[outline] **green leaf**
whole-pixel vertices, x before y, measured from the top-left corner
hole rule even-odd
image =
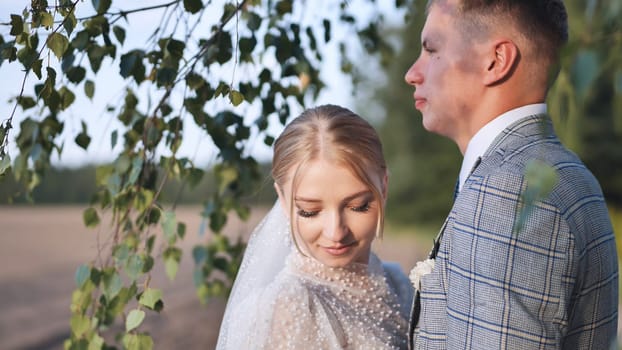
[[[80,83],[84,78],[86,74],[86,70],[83,67],[77,66],[70,68],[66,73],[67,78],[73,83]]]
[[[177,226],[177,233],[181,240],[182,239],[183,239],[185,235],[186,231],[186,224],[182,222],[179,222]]]
[[[41,25],[42,25],[48,29],[52,28],[52,27],[54,23],[54,19],[52,15],[48,12],[43,12],[39,15],[41,15],[40,20]]]
[[[194,261],[196,265],[198,265],[202,264],[206,261],[209,256],[209,253],[207,249],[203,246],[195,246],[192,252]]]
[[[35,50],[28,47],[24,47],[17,51],[16,56],[19,62],[27,69],[31,69],[38,59],[38,52]],[[39,66],[38,73],[39,79],[41,75],[41,66]]]
[[[579,96],[585,96],[590,89],[591,85],[596,79],[599,73],[600,61],[597,53],[592,50],[581,50],[577,55],[574,63],[572,67],[572,80]]]
[[[85,49],[89,43],[90,38],[89,33],[85,30],[78,32],[71,42],[73,47],[81,51],[85,50]]]
[[[103,338],[98,334],[94,334],[90,341],[89,345],[88,350],[97,350],[104,349],[105,342]]]
[[[137,50],[133,50],[121,56],[120,65],[120,75],[124,78],[134,75],[135,71],[137,68],[139,63],[144,56],[144,52]]]
[[[102,14],[106,12],[107,12],[111,5],[111,0],[92,0],[93,7],[97,12],[97,14]]]
[[[173,280],[174,280],[178,271],[179,266],[179,262],[176,260],[172,258],[166,258],[165,261],[165,268],[167,277],[172,281]]]
[[[158,86],[169,86],[173,84],[175,80],[177,74],[177,70],[172,68],[164,67],[162,68],[157,70],[156,77],[156,79]]]
[[[87,332],[90,328],[90,320],[87,316],[78,314],[73,314],[70,320],[71,331],[76,338],[79,338]]]
[[[126,264],[130,255],[130,247],[126,244],[122,243],[114,247],[113,252],[113,256],[115,259],[116,263],[121,265]]]
[[[184,0],[183,2],[185,10],[193,14],[194,14],[200,11],[203,7],[202,1],[200,0]]]
[[[249,13],[249,18],[247,21],[248,28],[253,31],[254,31],[258,30],[261,25],[262,21],[262,17],[255,13]]]
[[[187,171],[187,173],[185,178],[187,181],[188,185],[192,188],[198,185],[202,179],[204,174],[204,171],[200,169],[196,168],[192,168]]]
[[[276,7],[277,13],[281,16],[282,16],[288,13],[291,13],[293,8],[292,1],[293,0],[283,0],[278,3],[277,3]]]
[[[129,257],[126,264],[126,272],[129,278],[134,281],[142,274],[144,266],[144,262],[141,256],[137,254],[134,254]]]
[[[103,293],[107,300],[111,300],[118,294],[122,287],[122,281],[119,275],[115,270],[105,272],[103,283],[104,281],[104,288]]]
[[[11,164],[11,160],[9,155],[8,154],[4,154],[0,160],[0,175],[2,175],[10,168]],[[0,141],[1,143],[1,138]]]
[[[183,52],[185,48],[185,44],[183,41],[171,39],[167,41],[166,49],[167,53],[171,55],[177,61],[179,61],[183,56]]]
[[[139,303],[144,306],[148,307],[150,309],[154,309],[156,308],[156,304],[161,301],[162,297],[162,291],[158,289],[153,289],[149,288],[143,292],[139,299]]]
[[[91,270],[89,266],[83,264],[79,266],[76,272],[75,276],[75,280],[78,287],[78,288],[82,288],[85,282],[89,280],[90,278],[90,274]]]
[[[196,90],[201,87],[205,85],[205,81],[202,76],[199,75],[195,73],[191,73],[186,76],[186,82],[189,88],[193,90]]]
[[[128,184],[132,185],[135,184],[142,171],[143,167],[143,159],[139,157],[135,157],[132,161],[132,166],[128,179]]]
[[[8,43],[4,44],[0,44],[0,65],[2,64],[3,60],[7,59],[10,62],[15,61],[17,58],[17,50],[15,46],[14,47],[12,43]]]
[[[55,32],[49,35],[47,42],[47,45],[59,60],[61,58],[69,46],[69,42],[66,36],[57,32]]]
[[[162,223],[162,227],[164,235],[167,240],[169,244],[174,244],[176,237],[177,222],[176,217],[174,212],[170,211],[166,211],[163,218]]]
[[[233,48],[232,47],[232,40],[229,32],[222,32],[218,37],[218,48],[216,56],[216,61],[222,65],[225,64],[231,60]]]
[[[67,109],[75,100],[75,94],[69,89],[65,86],[63,86],[58,92],[60,96],[61,102],[60,108],[63,110]],[[90,137],[89,140],[90,142]]]
[[[240,57],[242,61],[249,62],[253,62],[253,60],[252,53],[257,44],[257,39],[253,36],[249,37],[244,37],[240,39],[239,43]]]
[[[92,228],[92,227],[96,227],[100,222],[100,221],[99,217],[95,208],[92,207],[88,207],[83,213],[83,220],[86,226]]]
[[[73,12],[71,13],[65,17],[65,22],[64,20],[63,26],[67,32],[67,36],[70,36],[77,24],[77,20],[74,13]]]
[[[42,78],[42,72],[41,72],[43,60],[42,59],[38,59],[33,62],[31,66],[32,71],[36,74],[37,78],[40,79]]]
[[[126,319],[125,325],[126,329],[126,332],[130,332],[132,330],[136,328],[141,324],[145,317],[145,312],[141,310],[135,309],[130,311]]]
[[[86,80],[84,86],[84,90],[85,94],[88,98],[92,100],[95,90],[95,85],[93,81],[89,80]]]
[[[89,45],[87,51],[87,55],[92,69],[94,73],[98,72],[101,66],[101,63],[104,57],[107,53],[107,50],[103,47],[96,45]]]
[[[147,335],[143,334],[125,334],[123,337],[122,342],[125,349],[134,350],[149,350],[153,349],[153,341],[151,337]]]
[[[119,43],[123,44],[125,40],[126,34],[125,29],[119,26],[115,25],[114,27],[113,25],[113,32],[116,38],[119,42]]]
[[[22,17],[18,15],[12,14],[10,15],[11,19],[11,23],[10,21],[11,26],[10,35],[16,36],[21,34],[24,30],[24,25]]]
[[[234,106],[238,106],[240,104],[244,101],[244,95],[238,91],[234,90],[231,90],[229,94],[229,98],[231,102]]]
[[[17,98],[18,104],[23,108],[21,109],[26,110],[36,106],[36,102],[32,97],[26,96],[20,96]]]
[[[217,169],[217,173],[219,185],[219,192],[224,193],[227,187],[232,183],[238,179],[239,175],[238,171],[235,167],[231,166],[224,166]]]
[[[324,34],[324,39],[325,43],[329,42],[331,38],[331,23],[329,20],[325,19],[323,20]]]
[[[170,247],[165,250],[163,256],[165,264],[166,275],[170,280],[174,280],[178,270],[182,252],[179,248],[174,247]]]
[[[143,259],[144,261],[143,269],[143,273],[147,273],[150,272],[153,267],[154,263],[154,259],[153,257],[149,255],[144,255]],[[146,245],[148,254],[152,254],[151,253],[153,249],[153,243],[155,240],[155,236],[152,236],[151,238],[147,240],[147,244]]]
[[[518,209],[517,217],[514,224],[513,232],[517,233],[521,231],[530,214],[534,210],[537,203],[547,198],[547,197],[556,185],[558,181],[558,175],[555,169],[551,166],[539,160],[531,160],[526,166],[524,175],[526,184],[526,188],[521,195],[520,205]]]
[[[87,150],[88,147],[91,141],[91,137],[85,132],[81,132],[76,136],[75,141],[76,144],[85,150]]]

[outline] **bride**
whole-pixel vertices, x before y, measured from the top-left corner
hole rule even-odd
[[[375,130],[363,119],[347,109],[332,105],[325,105],[305,111],[288,125],[275,143],[272,170],[278,202],[252,233],[223,318],[216,349],[406,349],[409,308],[413,290],[408,279],[396,264],[381,263],[371,251],[372,240],[382,235],[387,187],[387,173],[381,145]]]

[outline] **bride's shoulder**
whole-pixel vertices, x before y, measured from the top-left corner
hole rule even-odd
[[[385,278],[389,287],[397,296],[401,310],[405,315],[408,311],[415,293],[410,280],[403,271],[400,265],[394,262],[383,262],[382,265],[384,272]]]

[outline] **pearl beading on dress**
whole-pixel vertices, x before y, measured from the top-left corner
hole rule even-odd
[[[309,257],[302,256],[298,252],[294,252],[287,258],[286,267],[277,280],[275,292],[277,296],[272,303],[275,313],[267,320],[272,331],[264,349],[399,349],[406,348],[407,344],[406,334],[407,322],[404,316],[400,314],[396,295],[388,288],[380,263],[374,256],[369,265],[363,264],[355,264],[340,268],[328,267]]]

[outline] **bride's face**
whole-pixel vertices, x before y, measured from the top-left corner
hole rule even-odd
[[[290,179],[277,193],[287,213],[293,200],[293,212],[289,214],[300,246],[304,252],[326,265],[333,267],[341,267],[355,262],[360,263],[368,262],[372,242],[376,234],[379,208],[383,204],[376,200],[372,191],[347,168],[324,160],[312,161],[299,175],[298,185],[292,199],[292,184]]]

